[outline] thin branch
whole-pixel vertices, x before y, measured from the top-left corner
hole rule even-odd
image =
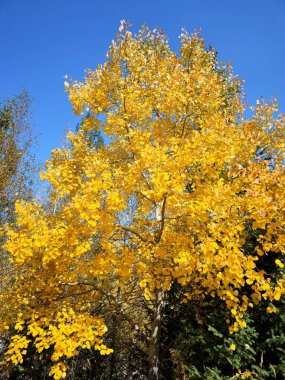
[[[94,283],[90,282],[85,282],[77,281],[79,282],[67,283],[61,283],[61,285],[72,286],[91,286],[93,289],[94,290],[99,292],[106,296],[109,300],[110,298],[114,301],[118,301],[115,299],[117,298],[112,295],[97,287]]]
[[[74,297],[83,295],[91,292],[95,290],[93,289],[89,289],[89,290],[78,293],[69,294],[63,295],[58,296],[56,299],[57,300],[70,297]]]
[[[156,200],[153,200],[144,194],[140,191],[137,192],[141,195],[156,206],[157,205],[155,201]]]
[[[184,121],[181,134],[180,137],[181,140],[184,136],[185,129],[187,120],[189,116],[188,114],[189,102],[187,102],[186,108],[186,112]]]
[[[183,217],[190,216],[190,214],[185,214],[187,213],[180,215],[176,217],[166,217],[163,219],[171,220],[175,220],[179,219]]]
[[[148,180],[142,172],[141,174],[142,176],[146,182],[147,185],[150,190],[152,190],[152,187],[150,185]]]
[[[161,212],[161,222],[160,229],[156,238],[155,239],[155,243],[159,243],[161,239],[163,233],[165,222],[165,216],[166,200],[166,195],[164,195],[162,207]]]
[[[131,229],[126,227],[122,227],[123,230],[131,233],[135,235],[139,238],[144,242],[147,242],[147,239],[143,237],[137,232]]]

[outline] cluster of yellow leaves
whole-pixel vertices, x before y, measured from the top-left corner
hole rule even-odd
[[[164,38],[153,33],[142,33],[136,38],[128,31],[124,31],[110,48],[107,62],[94,71],[89,71],[83,83],[72,83],[66,87],[75,112],[82,115],[87,109],[90,113],[77,134],[69,134],[70,147],[54,150],[42,178],[49,181],[53,188],[51,199],[53,212],[36,203],[29,204],[17,203],[17,224],[7,228],[5,249],[9,252],[15,273],[4,281],[1,311],[3,326],[10,323],[32,338],[38,352],[54,345],[53,361],[76,355],[79,347],[87,348],[94,347],[104,354],[112,353],[102,343],[101,337],[106,330],[103,319],[91,316],[109,300],[116,302],[115,291],[136,283],[144,290],[146,299],[152,301],[158,289],[167,292],[175,281],[185,288],[184,301],[209,294],[224,300],[230,312],[230,331],[234,332],[245,326],[244,313],[264,298],[272,302],[279,301],[284,292],[284,276],[271,285],[271,278],[258,265],[261,255],[276,254],[276,264],[282,273],[285,249],[285,223],[284,116],[275,117],[276,105],[263,102],[256,108],[252,121],[243,116],[244,105],[238,92],[240,84],[228,68],[216,69],[214,55],[205,49],[201,36],[182,34],[180,54],[173,53]],[[17,334],[7,354],[13,362],[20,362],[28,340]],[[87,141],[88,133],[99,128],[112,140],[97,151]],[[253,231],[259,233],[255,254],[245,246]],[[65,377],[65,363],[59,362],[50,373],[56,378]],[[241,289],[248,287],[248,296],[241,296]],[[16,313],[18,309],[24,311],[19,322]],[[61,309],[64,299],[66,310]]]
[[[244,379],[257,380],[258,378],[256,373],[251,371],[247,370],[243,372],[241,372],[240,369],[236,375],[236,378],[239,379]]]
[[[60,362],[56,364],[52,367],[52,368],[49,373],[49,375],[54,377],[55,380],[58,380],[66,377],[66,373],[68,369],[68,366],[61,362]]]
[[[9,359],[8,360],[15,364],[22,363],[23,363],[23,357],[27,352],[27,348],[30,342],[31,341],[24,336],[17,335],[13,335],[11,342],[8,349],[6,353],[7,354]]]
[[[103,344],[102,336],[106,333],[107,329],[102,318],[92,316],[88,313],[84,313],[74,310],[69,306],[65,306],[60,311],[48,310],[35,310],[34,315],[19,313],[14,328],[19,334],[14,335],[6,353],[6,360],[15,364],[23,362],[23,357],[27,352],[28,345],[32,343],[35,347],[38,353],[53,347],[53,352],[51,359],[55,364],[52,366],[50,374],[53,374],[55,379],[59,379],[64,376],[67,367],[63,361],[79,354],[78,348],[89,349],[92,347],[100,352],[101,355],[107,355],[114,351]]]

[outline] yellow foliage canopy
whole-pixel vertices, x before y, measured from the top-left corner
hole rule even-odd
[[[170,48],[164,35],[158,31],[151,32],[145,27],[134,37],[124,24],[121,32],[110,47],[107,62],[88,72],[84,82],[66,83],[66,89],[76,114],[89,113],[77,134],[69,133],[70,147],[55,150],[42,177],[52,185],[54,212],[46,211],[42,205],[17,203],[17,224],[7,227],[5,249],[9,252],[14,271],[2,280],[1,309],[2,326],[12,326],[16,331],[7,353],[7,360],[16,363],[21,362],[29,344],[34,344],[38,352],[54,346],[52,375],[57,379],[65,376],[67,368],[63,361],[79,353],[77,349],[94,347],[102,354],[109,354],[112,350],[103,345],[102,337],[107,330],[101,306],[110,300],[116,302],[117,288],[122,292],[131,285],[143,288],[147,301],[154,299],[158,290],[169,291],[175,281],[185,289],[182,301],[211,294],[224,300],[232,316],[231,332],[244,328],[243,313],[263,298],[275,302],[284,294],[284,277],[272,286],[270,276],[258,268],[259,258],[270,251],[276,253],[276,266],[282,270],[285,239],[285,200],[284,141],[285,121],[283,115],[275,116],[277,104],[261,102],[255,109],[251,120],[245,117],[240,83],[232,73],[230,67],[218,67],[214,53],[206,49],[201,36],[182,33],[180,53],[176,54]],[[94,129],[103,131],[111,140],[97,151],[88,142],[88,135]],[[247,251],[245,243],[252,231],[260,231],[256,252]],[[240,295],[244,286],[251,290],[249,297]]]

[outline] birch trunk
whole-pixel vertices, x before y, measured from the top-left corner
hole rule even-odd
[[[149,380],[158,380],[160,377],[159,371],[160,369],[160,362],[159,358],[160,344],[161,330],[163,313],[164,303],[164,294],[163,290],[158,290],[156,294],[155,306],[154,311],[154,317],[153,321],[151,325],[151,334],[149,346],[149,374],[148,376]]]

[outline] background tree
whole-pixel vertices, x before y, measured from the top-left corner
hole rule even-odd
[[[13,265],[13,283],[3,291],[1,308],[2,326],[16,330],[6,354],[6,363],[21,363],[30,348],[49,355],[53,364],[50,373],[56,379],[65,377],[74,357],[91,348],[102,355],[110,354],[121,338],[120,334],[107,337],[107,324],[128,325],[128,340],[135,342],[148,360],[143,369],[135,368],[132,374],[121,372],[124,377],[162,379],[163,353],[168,337],[163,336],[165,317],[179,303],[207,301],[209,297],[220,301],[227,315],[230,334],[237,333],[247,325],[246,312],[264,300],[270,301],[268,312],[276,309],[284,292],[284,274],[274,280],[262,267],[263,256],[271,256],[275,268],[283,268],[284,238],[284,116],[275,116],[276,104],[261,103],[256,109],[251,120],[245,117],[240,85],[229,69],[219,68],[213,51],[205,49],[203,39],[197,34],[190,36],[182,32],[180,54],[172,52],[161,30],[150,31],[146,26],[134,37],[123,22],[116,40],[109,49],[107,62],[88,74],[84,83],[75,82],[66,86],[76,114],[89,113],[78,132],[69,135],[70,147],[55,150],[43,176],[53,187],[52,201],[55,206],[52,214],[36,203],[16,203],[17,222],[7,230],[8,240],[5,245]],[[100,130],[111,138],[111,142],[97,149],[90,144],[90,132]],[[254,249],[247,246],[253,232],[258,235]],[[103,340],[104,335],[109,343],[108,349]],[[233,342],[228,348],[229,352],[234,350]],[[109,373],[109,379],[117,375]]]
[[[0,196],[0,222],[2,226],[7,221],[11,222],[14,214],[14,206],[17,199],[30,200],[32,195],[35,170],[35,161],[30,149],[33,141],[31,134],[30,117],[30,109],[31,99],[27,91],[22,91],[20,94],[10,99],[6,99],[0,103]]]

